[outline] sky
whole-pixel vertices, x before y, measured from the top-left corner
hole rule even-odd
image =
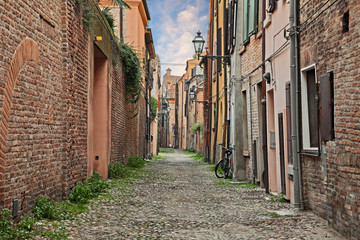
[[[181,76],[185,73],[186,61],[193,58],[195,53],[192,41],[195,36],[197,31],[200,30],[205,41],[206,40],[208,24],[208,18],[209,0],[147,0],[151,18],[149,26],[151,28],[156,52],[160,57],[162,76],[166,73],[166,68],[171,68],[173,75]],[[182,66],[166,65],[162,63],[179,63],[183,64]]]

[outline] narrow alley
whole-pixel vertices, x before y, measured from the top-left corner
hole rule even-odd
[[[272,198],[265,193],[263,189],[246,187],[248,185],[236,186],[229,182],[225,184],[225,179],[218,180],[210,170],[210,166],[200,160],[196,161],[182,151],[175,149],[173,153],[160,153],[165,159],[153,160],[146,168],[144,175],[125,189],[122,185],[112,189],[99,200],[92,200],[90,212],[83,214],[69,224],[69,229],[71,233],[70,239],[227,239],[343,239],[337,232],[327,226],[327,222],[308,211],[296,213],[292,216],[281,216],[280,210],[291,213],[292,205],[288,203],[274,202],[268,200]]]

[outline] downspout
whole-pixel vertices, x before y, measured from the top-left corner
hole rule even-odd
[[[269,193],[268,165],[267,146],[267,122],[266,101],[266,82],[263,78],[262,83],[262,91],[261,95],[262,95],[261,99],[262,109],[262,137],[263,135],[262,142],[263,157],[264,165],[264,174],[263,179],[265,187],[266,192]],[[263,23],[266,18],[266,0],[262,0],[262,54],[262,60],[263,64],[265,62],[266,38],[266,34],[265,27]],[[265,66],[263,66],[262,69],[262,74],[266,73],[265,72]]]
[[[215,109],[216,113],[216,117],[214,120],[214,126],[215,130],[213,148],[213,159],[212,159],[215,164],[216,160],[216,151],[217,139],[218,127],[219,109],[219,76],[218,67],[216,64],[216,107]],[[217,35],[216,38],[218,41],[219,37],[218,35],[219,19],[219,5],[217,0],[215,0],[217,7],[216,12],[217,10],[216,25],[216,31]],[[218,42],[217,40],[217,46],[216,46],[218,49]],[[216,59],[215,61],[217,61]]]
[[[295,104],[291,104],[291,116],[293,116],[291,119],[291,132],[293,159],[294,183],[294,204],[295,208],[299,210],[303,209],[302,189],[301,182],[301,175],[300,152],[300,148],[298,139],[299,129],[299,120],[298,122],[299,112],[299,66],[298,53],[299,49],[298,28],[298,4],[296,0],[291,0],[290,3],[290,62],[291,98],[291,102]]]
[[[252,167],[252,172],[251,176],[252,178],[252,182],[255,183],[255,176],[254,171],[255,171],[254,167],[255,165],[254,152],[253,135],[253,126],[252,109],[252,91],[251,80],[251,76],[249,76],[249,95],[250,101],[249,99],[250,109],[250,121],[251,139],[251,143]]]
[[[211,156],[210,158],[211,148],[211,133],[212,113],[211,115],[212,103],[211,99],[212,93],[212,78],[211,80],[212,72],[212,63],[210,59],[206,59],[207,73],[207,103],[206,108],[207,106],[207,118],[206,139],[206,148],[205,152],[206,156],[206,162],[211,162]],[[209,48],[206,50],[206,54],[209,55],[213,55],[213,30],[214,8],[214,2],[210,0],[210,11],[209,16],[210,14],[211,18],[209,22],[209,40],[208,44]]]
[[[227,60],[228,59],[224,58],[224,122],[226,125],[226,126],[227,131],[222,133],[225,134],[226,134],[226,143],[222,143],[225,144],[223,145],[229,147],[228,135],[229,123],[227,119],[228,102],[227,97],[228,97],[227,84]],[[224,33],[223,34],[224,37],[223,40],[224,54],[222,55],[227,55],[227,49],[224,47],[227,46],[227,37],[225,37],[227,33],[225,33],[225,26],[224,26],[227,22],[225,18],[227,17],[224,13],[223,15],[223,25],[222,29]],[[224,0],[223,3],[223,11],[225,14],[226,6],[226,1]],[[229,13],[230,12],[226,13],[229,14]]]

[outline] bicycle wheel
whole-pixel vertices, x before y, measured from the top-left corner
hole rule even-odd
[[[224,176],[224,169],[223,171],[224,163],[224,158],[220,160],[219,160],[215,167],[215,173],[216,177],[220,178],[224,178],[225,174]]]

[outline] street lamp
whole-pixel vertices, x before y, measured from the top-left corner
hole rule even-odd
[[[192,42],[193,42],[195,50],[195,52],[198,56],[198,60],[201,53],[202,53],[205,41],[201,35],[201,33],[199,29],[197,33],[197,34]],[[219,59],[226,59],[229,64],[230,55],[226,55],[222,56],[218,55],[216,56],[206,55],[201,57],[204,57],[202,58]]]
[[[205,41],[201,35],[201,34],[200,30],[198,30],[197,35],[192,42],[193,42],[195,50],[195,52],[198,56],[198,60],[201,53],[202,53]]]
[[[195,92],[194,91],[190,91],[189,96],[190,94],[190,99],[192,102],[195,98]]]

